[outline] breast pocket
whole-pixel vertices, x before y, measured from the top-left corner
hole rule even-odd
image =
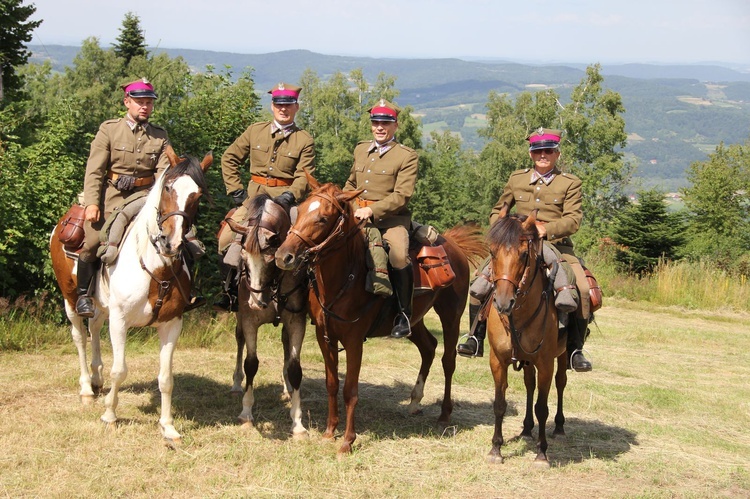
[[[395,166],[389,165],[375,165],[372,170],[375,175],[390,176],[395,176],[397,171]]]
[[[300,153],[299,151],[284,151],[280,150],[277,155],[278,168],[282,171],[288,174],[294,174],[296,168],[299,161]]]
[[[562,214],[563,210],[564,201],[564,197],[561,195],[557,195],[553,193],[546,193],[541,199],[546,211],[550,213]]]
[[[145,159],[147,165],[151,168],[155,168],[158,163],[160,156],[161,152],[161,148],[156,146],[151,146],[144,149],[146,154]]]
[[[118,163],[122,164],[126,166],[133,166],[135,163],[134,150],[134,146],[130,144],[124,143],[116,143],[113,147],[113,163]]]
[[[250,159],[252,164],[266,165],[268,160],[269,150],[269,145],[265,144],[258,144],[253,146],[250,155]]]

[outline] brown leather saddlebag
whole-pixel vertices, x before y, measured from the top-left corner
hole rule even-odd
[[[229,210],[224,218],[220,223],[220,225],[216,235],[217,240],[219,239],[222,233],[222,232],[228,224],[225,220],[231,218],[237,210],[237,207],[236,207]]]
[[[78,204],[73,204],[61,221],[58,226],[58,237],[67,251],[75,252],[82,246],[84,239],[84,216],[85,208]]]
[[[590,312],[594,312],[598,310],[602,307],[603,300],[603,296],[602,291],[596,279],[590,270],[584,266],[584,273],[586,277],[589,288],[590,308]]]
[[[420,280],[427,281],[431,289],[437,289],[449,286],[454,282],[456,276],[451,266],[445,251],[441,244],[436,246],[424,246],[419,252],[417,256],[417,261],[420,268],[421,277],[426,278]]]

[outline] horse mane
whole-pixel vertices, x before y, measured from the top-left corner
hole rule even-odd
[[[198,159],[192,156],[182,156],[180,162],[171,168],[167,168],[163,175],[165,181],[177,178],[184,175],[188,175],[202,191],[202,197],[209,201],[209,203],[213,202],[210,192],[206,177]]]
[[[526,220],[527,216],[523,215],[510,215],[506,217],[497,219],[488,231],[486,239],[491,248],[496,248],[501,246],[512,247],[517,246],[522,236],[527,234],[522,227],[522,223]],[[535,225],[531,234],[535,243],[539,238],[538,232]]]
[[[253,254],[260,254],[260,246],[257,234],[257,228],[263,216],[265,203],[272,198],[268,194],[262,193],[251,199],[246,220],[248,221],[248,226],[251,230],[246,234],[246,247],[247,251]]]

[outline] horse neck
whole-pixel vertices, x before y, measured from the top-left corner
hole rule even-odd
[[[145,204],[134,220],[132,230],[129,231],[123,243],[123,250],[130,243],[129,239],[133,237],[134,248],[137,258],[142,259],[146,262],[153,262],[157,260],[162,263],[171,263],[172,258],[164,257],[160,257],[151,241],[151,237],[158,234],[158,209],[165,175],[161,175],[157,180],[147,196]]]
[[[333,298],[344,286],[349,286],[355,292],[360,289],[364,292],[364,284],[367,271],[365,257],[366,246],[362,232],[354,227],[358,224],[351,213],[344,225],[345,240],[343,243],[333,247],[319,258],[315,266],[315,273],[321,293],[329,294]],[[352,273],[354,277],[353,282],[349,283],[349,277]]]

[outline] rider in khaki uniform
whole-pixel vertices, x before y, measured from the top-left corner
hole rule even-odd
[[[414,150],[397,142],[394,136],[398,126],[397,117],[400,109],[382,98],[377,105],[370,109],[371,128],[374,140],[359,142],[354,151],[354,162],[348,179],[344,187],[344,191],[364,189],[357,201],[358,207],[355,212],[355,217],[360,220],[369,220],[370,224],[381,231],[383,239],[390,247],[388,257],[392,273],[392,280],[401,311],[396,317],[391,336],[401,338],[410,335],[410,321],[414,283],[412,265],[408,254],[411,213],[408,208],[408,203],[414,192],[418,171],[418,156]]]
[[[581,294],[580,307],[576,314],[576,323],[568,328],[568,350],[571,356],[571,367],[577,371],[589,371],[592,367],[581,351],[583,345],[590,316],[588,295],[589,290],[584,271],[579,260],[574,254],[571,236],[578,231],[582,220],[581,199],[582,181],[573,174],[561,171],[556,165],[560,156],[559,145],[562,132],[558,130],[539,128],[528,137],[530,145],[529,153],[535,167],[515,171],[510,176],[498,201],[491,211],[490,224],[495,222],[503,206],[507,204],[509,209],[515,206],[517,215],[528,215],[535,209],[539,210],[536,217],[539,235],[555,246],[562,255],[565,264],[570,265],[575,276],[576,283]],[[459,345],[459,354],[478,350],[486,333],[482,324],[478,326],[466,343]]]
[[[299,109],[298,99],[302,88],[286,83],[280,83],[270,90],[274,120],[252,124],[227,149],[221,158],[222,172],[227,194],[231,196],[239,207],[231,218],[241,224],[246,218],[251,199],[260,194],[276,197],[286,192],[293,197],[290,204],[300,200],[307,194],[308,186],[305,169],[312,174],[315,170],[315,155],[313,138],[309,133],[296,126],[294,119]],[[234,232],[225,228],[219,235],[220,268],[226,291],[212,306],[219,311],[235,311],[237,291],[235,277],[237,261],[228,264],[224,257],[235,239]],[[240,170],[248,159],[250,164],[250,180],[246,190],[242,182]]]
[[[75,311],[82,317],[94,317],[94,304],[89,292],[90,283],[101,265],[96,253],[100,245],[99,233],[110,214],[117,208],[142,191],[147,191],[154,184],[156,176],[161,174],[170,164],[165,152],[169,140],[166,130],[149,122],[157,96],[151,83],[143,79],[121,86],[125,94],[123,101],[127,109],[126,117],[109,120],[102,123],[91,145],[84,182],[85,237],[78,263],[78,298]],[[196,298],[186,309],[199,305]]]

